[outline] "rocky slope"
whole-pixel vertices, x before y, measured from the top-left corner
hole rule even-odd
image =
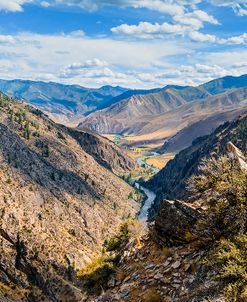
[[[140,246],[131,245],[127,248],[114,277],[109,283],[110,289],[99,297],[93,297],[88,301],[93,302],[111,302],[115,301],[138,302],[147,302],[151,301],[164,302],[186,302],[207,301],[208,294],[207,290],[207,286],[212,285],[209,280],[205,279],[207,274],[201,263],[201,261],[207,252],[187,246],[164,248],[163,249],[148,235],[143,237]],[[215,282],[214,288],[217,288],[218,283]]]
[[[96,110],[104,108],[109,105],[110,100],[128,90],[127,89],[120,87],[103,86],[103,87],[96,89],[85,88],[78,85],[64,85],[51,82],[47,83],[43,82],[20,80],[0,80],[0,90],[9,95],[17,98],[22,99],[46,113],[55,120],[64,124],[67,123],[76,125],[78,119]]]
[[[128,239],[128,244],[124,244],[119,264],[115,272],[108,281],[108,290],[99,297],[93,297],[88,301],[117,301],[148,302],[152,301],[163,302],[204,302],[208,301],[217,302],[245,302],[247,297],[246,293],[247,283],[246,279],[247,241],[246,185],[247,165],[246,161],[247,147],[247,116],[243,116],[237,120],[220,127],[211,135],[197,140],[192,147],[188,148],[177,155],[177,160],[170,161],[170,168],[173,167],[177,184],[184,183],[185,178],[193,175],[186,195],[176,188],[169,194],[164,194],[157,215],[150,224],[147,234],[138,239]],[[159,176],[160,180],[166,183],[172,182],[170,174],[165,173],[169,171],[165,169]],[[177,199],[170,200],[163,198],[167,196],[173,196]]]
[[[76,288],[74,280],[75,271],[83,266],[96,253],[101,249],[103,240],[116,232],[121,221],[127,217],[135,215],[139,206],[135,201],[128,198],[132,188],[111,172],[111,170],[121,173],[136,165],[130,160],[126,159],[119,149],[106,140],[92,134],[69,129],[54,123],[40,111],[0,94],[0,218],[0,288],[4,287],[7,298],[17,301],[14,297],[19,296],[22,301],[76,301],[82,299],[81,291]],[[88,150],[96,146],[96,151]]]
[[[161,200],[166,198],[171,199],[183,199],[189,196],[186,190],[186,182],[191,175],[198,173],[198,169],[203,158],[208,158],[214,154],[224,154],[226,151],[226,145],[230,140],[246,154],[247,148],[247,138],[246,134],[247,124],[247,119],[246,115],[244,115],[231,123],[227,122],[220,126],[210,135],[198,138],[193,142],[191,146],[183,150],[176,155],[174,159],[169,162],[164,169],[163,169],[150,180],[146,185],[155,192],[159,196],[157,199],[153,210],[155,213]]]

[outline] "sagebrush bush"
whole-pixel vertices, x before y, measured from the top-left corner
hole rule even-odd
[[[206,210],[201,221],[201,230],[205,239],[211,239],[216,240],[223,236],[226,237],[233,236],[245,233],[247,230],[247,178],[247,174],[241,170],[238,164],[232,159],[225,156],[218,159],[213,159],[205,160],[200,168],[200,174],[191,177],[188,182],[188,189],[203,199]]]
[[[77,273],[77,277],[83,281],[84,286],[89,292],[93,291],[95,293],[100,293],[103,287],[104,290],[107,286],[107,282],[109,278],[109,277],[115,270],[115,266],[114,262],[107,258],[103,256],[102,256],[94,258],[90,263],[89,263],[81,270]]]
[[[189,189],[197,195],[199,200],[203,200],[205,211],[196,227],[198,233],[204,241],[208,242],[211,248],[208,259],[204,262],[212,269],[217,272],[217,278],[225,285],[223,293],[227,302],[247,302],[247,172],[241,169],[238,161],[232,158],[224,156],[216,159],[205,160],[200,169],[201,174],[193,176],[189,181]]]
[[[224,293],[227,302],[243,302],[247,301],[247,234],[243,234],[235,237],[231,239],[223,239],[219,241],[216,247],[212,252],[207,262],[208,265],[212,267],[217,267],[219,270],[219,274],[217,278],[226,282],[227,286],[225,288]]]
[[[166,302],[166,300],[154,289],[151,289],[147,290],[147,291],[144,296],[144,301],[147,302]]]

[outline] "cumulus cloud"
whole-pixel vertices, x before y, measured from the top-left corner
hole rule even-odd
[[[148,37],[146,38],[162,37],[168,34],[180,34],[180,35],[186,32],[189,28],[189,27],[177,24],[177,25],[170,24],[165,22],[166,23],[160,24],[156,23],[154,24],[147,22],[141,22],[137,25],[131,25],[123,24],[117,27],[112,28],[111,31],[116,34],[122,34],[126,35],[139,37],[143,38]]]
[[[188,8],[193,9],[199,4],[203,2],[208,2],[212,5],[217,6],[231,7],[237,15],[241,16],[245,16],[247,13],[247,0],[205,0],[207,1],[199,0],[117,0],[119,1],[111,0],[45,0],[41,1],[37,0],[0,0],[0,10],[10,11],[15,12],[19,12],[23,10],[23,5],[27,3],[32,3],[46,7],[62,5],[63,6],[73,6],[78,7],[85,10],[91,11],[95,11],[105,6],[115,6],[123,8],[129,7],[140,8],[146,8],[150,10],[153,10],[174,16],[181,15],[186,12]]]
[[[91,77],[108,76],[112,76],[113,75],[111,70],[107,67],[108,63],[105,61],[99,60],[101,59],[93,58],[95,59],[86,60],[85,62],[81,63],[73,63],[66,66],[61,70],[60,77],[65,78],[69,78],[79,76]]]
[[[100,60],[96,58],[89,60],[87,60],[83,63],[73,63],[67,66],[67,69],[71,69],[72,70],[88,68],[99,67],[103,67],[108,65],[107,62]]]
[[[22,6],[27,3],[30,3],[34,1],[32,0],[0,0],[0,10],[15,12],[19,12],[23,10]]]
[[[190,31],[188,35],[191,40],[197,42],[208,42],[213,43],[217,42],[218,38],[214,35],[206,34],[200,33],[202,32],[193,31],[191,33]]]
[[[211,43],[226,45],[238,45],[247,44],[247,33],[240,35],[227,38],[221,38],[215,35],[200,32],[199,30],[203,27],[203,22],[202,24],[200,20],[186,17],[182,17],[177,19],[180,21],[176,24],[174,24],[165,22],[161,24],[158,23],[142,22],[136,25],[123,24],[119,26],[111,28],[111,30],[114,34],[123,35],[136,38],[137,39],[158,39],[156,38],[166,39],[172,36],[180,36],[184,38],[189,38],[192,42]],[[218,24],[217,20],[211,19],[209,15],[207,18],[210,23]],[[204,16],[206,20],[206,15],[204,15]]]
[[[99,9],[105,6],[116,6],[126,8],[124,7],[145,8],[161,12],[172,15],[181,15],[186,11],[187,7],[194,8],[199,4],[203,2],[207,2],[215,6],[220,6],[231,7],[237,15],[242,16],[246,15],[247,5],[247,0],[205,0],[207,1],[199,0],[117,0],[119,1],[111,0],[47,0],[42,2],[48,6],[53,5],[53,6],[58,5],[72,6],[76,6],[89,11],[94,11]],[[17,2],[17,0],[11,0]],[[36,0],[37,4],[39,2]]]
[[[220,43],[225,44],[246,44],[247,42],[247,33],[244,33],[244,34],[236,36],[231,37],[227,39],[222,39],[221,38]]]
[[[199,10],[194,10],[193,12],[182,14],[177,15],[172,19],[178,23],[188,25],[194,28],[195,29],[199,29],[203,27],[203,25],[205,22],[217,25],[221,24],[219,22],[219,21],[212,16],[208,15],[205,11]]]
[[[120,34],[124,35],[133,36],[137,38],[167,38],[169,35],[186,37],[195,42],[204,42],[217,43],[221,40],[214,35],[206,34],[194,30],[192,26],[176,24],[176,25],[171,24],[167,23],[159,24],[157,23],[153,24],[146,22],[141,22],[137,25],[131,25],[123,24],[117,27],[112,28],[112,32],[116,34]],[[242,40],[241,37],[234,39],[232,37],[232,44],[239,44],[238,41]],[[230,39],[228,42],[224,42],[230,44]],[[197,28],[197,26],[194,27]]]
[[[4,37],[4,43],[0,43],[0,78],[12,79],[16,78],[40,80],[60,82],[70,84],[79,84],[86,86],[93,87],[106,84],[127,86],[132,87],[144,87],[144,82],[140,80],[137,76],[130,73],[134,70],[157,69],[151,66],[153,61],[157,65],[162,65],[163,59],[172,55],[177,55],[186,53],[190,53],[191,50],[182,45],[178,45],[174,42],[166,42],[164,47],[163,41],[123,41],[107,38],[90,38],[86,36],[82,36],[79,38],[73,34],[43,35],[28,33],[21,33],[14,36]],[[8,43],[12,41],[16,41],[13,43]],[[152,86],[153,82],[148,85]]]
[[[134,36],[137,38],[164,38],[170,35],[189,37],[192,41],[205,42],[216,42],[217,39],[215,35],[204,34],[198,31],[204,27],[204,23],[210,23],[216,25],[220,24],[218,20],[204,11],[196,9],[191,12],[187,13],[183,12],[179,14],[172,16],[173,21],[169,23],[165,22],[161,24],[157,23],[153,24],[149,22],[140,22],[139,24],[135,25],[122,24],[122,25],[112,28],[111,31],[116,34]]]

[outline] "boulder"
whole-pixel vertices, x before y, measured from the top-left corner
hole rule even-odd
[[[172,201],[168,200],[164,200],[161,204],[160,209],[156,218],[155,223],[153,227],[154,234],[157,238],[163,242],[173,244],[180,243],[189,242],[195,239],[193,232],[193,225],[196,223],[200,216],[200,210],[190,204],[178,200]]]

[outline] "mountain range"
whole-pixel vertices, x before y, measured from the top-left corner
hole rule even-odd
[[[229,76],[214,80],[196,87],[168,85],[163,88],[159,88],[148,90],[129,90],[125,88],[106,86],[96,89],[85,88],[77,85],[65,85],[54,83],[37,82],[33,81],[15,80],[10,81],[0,80],[0,90],[9,95],[21,99],[38,108],[47,114],[58,123],[89,129],[101,134],[121,134],[131,138],[126,146],[138,146],[152,143],[158,146],[164,145],[160,150],[166,152],[176,152],[190,145],[194,138],[208,134],[225,121],[235,119],[237,115],[245,110],[247,95],[247,74],[239,77]],[[174,142],[183,135],[178,144]]]
[[[121,87],[104,86],[97,89],[87,88],[77,85],[66,85],[50,82],[48,83],[39,81],[17,80],[0,80],[0,91],[10,96],[27,101],[30,104],[37,107],[55,120],[62,123],[76,125],[78,117],[80,119],[85,115],[109,105],[110,100],[128,90]]]
[[[140,143],[144,142],[163,141],[171,137],[184,128],[189,126],[216,113],[236,109],[242,106],[245,106],[247,81],[247,74],[240,77],[226,77],[218,79],[197,87],[179,87],[167,86],[159,91],[146,94],[138,94],[122,100],[102,110],[94,112],[85,118],[79,126],[87,127],[101,133],[120,133],[124,135],[137,136]],[[205,133],[198,132],[198,136]]]

